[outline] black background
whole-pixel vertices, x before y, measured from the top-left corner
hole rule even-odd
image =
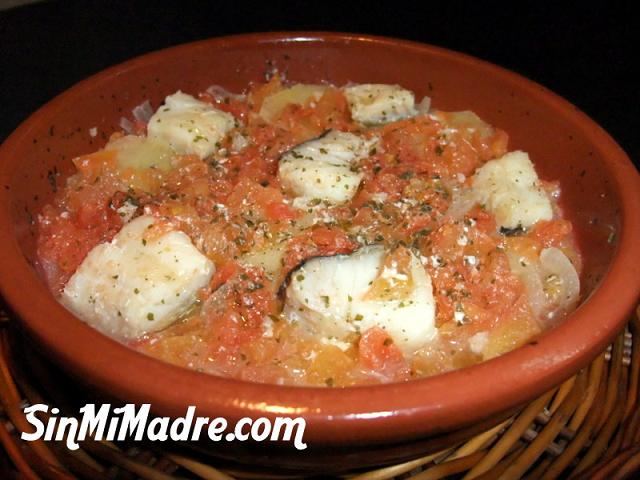
[[[324,2],[279,2],[264,0],[260,2],[175,1],[82,1],[68,0],[43,2],[0,12],[0,140],[4,139],[24,118],[53,96],[93,73],[142,53],[193,40],[234,33],[282,30],[325,30],[367,33],[405,38],[433,44],[464,52],[506,67],[539,82],[572,102],[607,129],[637,163],[640,156],[640,142],[637,134],[640,105],[638,77],[632,74],[637,58],[639,23],[631,2],[590,6],[575,2],[564,6],[556,2],[540,2],[524,7],[516,2],[495,4],[484,2],[346,2],[339,4]]]

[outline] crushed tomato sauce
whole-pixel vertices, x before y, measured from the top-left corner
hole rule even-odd
[[[408,380],[468,366],[517,348],[556,323],[561,316],[550,320],[534,315],[522,281],[510,269],[506,249],[526,256],[549,247],[560,248],[580,271],[580,259],[571,228],[554,201],[554,220],[542,221],[516,237],[499,234],[493,215],[478,204],[457,218],[447,214],[456,190],[468,185],[476,168],[507,153],[508,137],[504,131],[481,123],[475,128],[451,128],[451,114],[436,111],[383,125],[365,128],[351,119],[348,102],[339,88],[327,87],[319,99],[286,106],[268,123],[257,115],[265,98],[285,88],[277,76],[267,83],[251,85],[244,97],[223,98],[204,92],[199,98],[232,115],[240,122],[214,155],[204,159],[188,155],[174,157],[169,171],[120,172],[107,152],[97,152],[73,160],[78,171],[39,216],[38,256],[40,267],[52,291],[58,294],[90,250],[100,243],[110,241],[125,223],[118,209],[126,202],[135,206],[135,215],[148,214],[162,219],[167,229],[177,229],[187,234],[197,248],[216,264],[216,271],[207,287],[199,291],[197,303],[178,321],[166,329],[129,342],[130,347],[170,363],[213,374],[259,382],[302,385],[341,386]],[[433,283],[438,337],[408,359],[381,328],[374,327],[352,337],[346,350],[308,336],[282,316],[282,286],[294,269],[310,258],[350,253],[368,244],[383,244],[389,249],[411,249],[421,260]],[[344,204],[300,211],[292,206],[291,196],[281,186],[277,176],[279,156],[293,147],[331,129],[380,137],[380,141],[358,165],[364,177],[356,196]],[[277,244],[276,273],[244,261],[247,255]],[[558,185],[542,181],[545,190],[557,199]],[[234,134],[243,135],[245,146],[234,149]],[[474,338],[481,340],[482,349],[473,348]],[[137,126],[138,133],[145,132],[145,125]]]

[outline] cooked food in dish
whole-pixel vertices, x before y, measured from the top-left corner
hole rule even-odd
[[[562,216],[559,184],[540,179],[527,152],[508,150],[508,133],[488,124],[471,111],[445,112],[432,108],[428,97],[417,103],[413,92],[396,85],[365,84],[348,86],[285,84],[277,74],[266,83],[250,85],[241,95],[214,86],[194,97],[180,91],[172,94],[154,111],[147,102],[134,110],[134,120],[122,119],[123,131],[114,133],[102,149],[74,159],[77,172],[39,216],[38,257],[40,270],[62,303],[90,325],[138,350],[171,363],[217,375],[278,384],[343,386],[407,380],[473,365],[523,345],[562,320],[579,302],[581,259],[569,221]]]
[[[294,205],[303,208],[311,202],[321,201],[333,205],[347,202],[355,196],[363,176],[358,170],[357,162],[367,157],[376,140],[366,140],[354,134],[331,130],[320,137],[297,146],[283,154],[279,162],[278,177],[284,189],[288,191],[295,196]]]
[[[110,242],[102,243],[92,249],[73,275],[62,292],[62,302],[91,324],[115,337],[129,338],[165,328],[194,304],[198,290],[207,285],[214,271],[213,263],[195,248],[187,235],[180,231],[154,228],[157,221],[152,216],[144,215],[128,222]]]

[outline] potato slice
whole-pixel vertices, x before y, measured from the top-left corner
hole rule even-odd
[[[306,84],[298,84],[282,90],[265,98],[262,104],[259,114],[263,119],[269,122],[276,118],[283,108],[290,104],[304,105],[311,100],[319,100],[323,94],[327,87],[322,85]]]
[[[483,138],[489,137],[494,133],[494,129],[487,123],[482,120],[478,115],[471,111],[465,110],[466,111],[446,112],[437,112],[436,116],[448,127],[458,130],[467,136],[476,132]]]

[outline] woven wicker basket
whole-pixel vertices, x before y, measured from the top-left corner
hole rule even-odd
[[[625,330],[609,348],[578,374],[534,401],[516,415],[493,428],[458,446],[405,463],[375,470],[344,475],[351,480],[382,480],[395,478],[420,480],[448,478],[479,479],[541,479],[570,478],[615,479],[640,478],[640,407],[638,402],[640,369],[640,307]],[[66,391],[35,379],[47,378],[46,372],[34,373],[34,362],[25,362],[9,338],[9,317],[0,313],[0,417],[0,439],[6,455],[0,454],[0,468],[6,472],[3,478],[92,479],[142,479],[161,480],[178,478],[192,479],[229,480],[245,478],[293,478],[264,473],[250,473],[223,469],[215,459],[202,459],[171,451],[168,444],[151,447],[121,443],[86,440],[76,452],[66,449],[63,442],[21,442],[19,432],[28,426],[22,409],[28,404],[43,403],[56,404],[64,412],[70,401],[64,398]]]

